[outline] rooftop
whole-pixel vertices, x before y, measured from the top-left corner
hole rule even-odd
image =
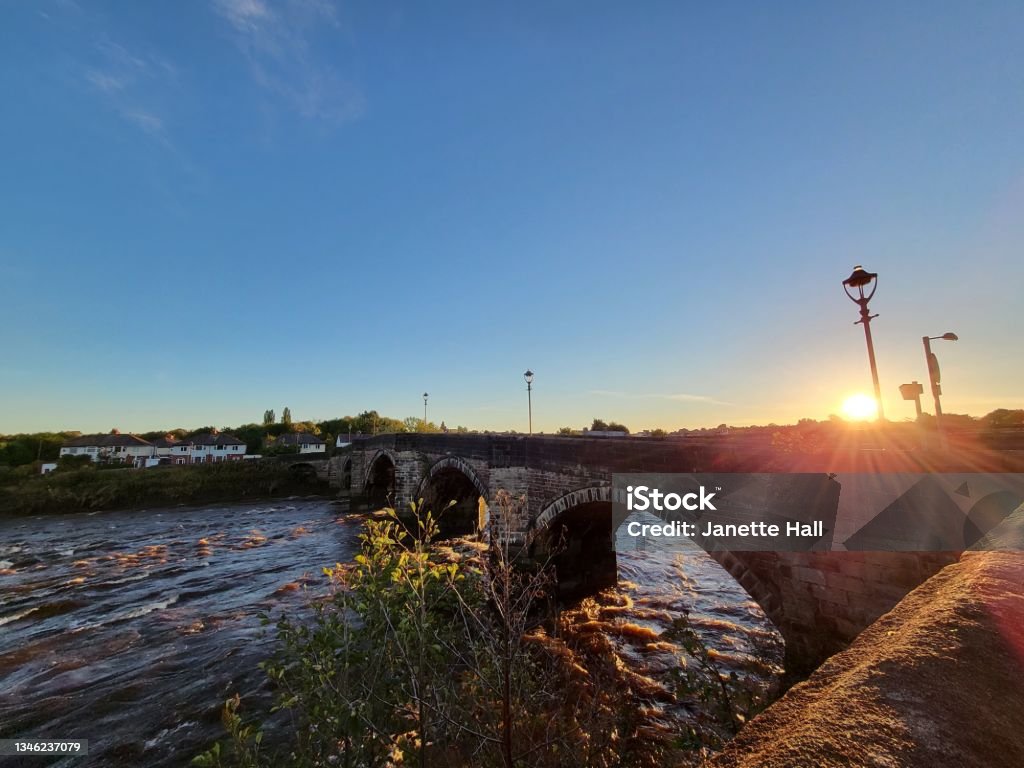
[[[61,445],[64,447],[114,447],[151,446],[149,442],[135,435],[127,434],[96,434],[92,435],[85,435],[67,440]]]

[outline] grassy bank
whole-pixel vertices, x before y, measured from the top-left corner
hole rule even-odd
[[[326,486],[315,478],[275,462],[232,462],[207,465],[158,467],[145,470],[98,470],[92,467],[57,472],[44,476],[9,478],[0,487],[0,515],[39,515],[182,504],[196,504],[324,492]]]

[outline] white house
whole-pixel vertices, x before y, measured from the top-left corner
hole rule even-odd
[[[65,441],[60,450],[59,456],[75,456],[88,455],[93,462],[120,462],[134,465],[139,464],[146,458],[154,456],[156,450],[152,444],[137,436],[129,434],[125,435],[116,432],[102,435],[85,435]]]
[[[172,448],[171,455],[176,463],[211,463],[240,460],[245,456],[247,449],[246,443],[236,436],[226,433],[205,433],[188,438]],[[178,458],[183,456],[186,452],[177,450],[183,445],[187,448],[188,462],[177,462]]]
[[[326,443],[320,437],[306,433],[289,433],[281,435],[274,441],[274,446],[297,446],[299,454],[316,453],[324,453],[326,450]]]
[[[208,433],[177,441],[168,436],[149,442],[137,436],[113,433],[104,435],[86,435],[66,440],[60,450],[60,457],[87,455],[95,462],[120,462],[140,467],[153,466],[163,460],[176,464],[208,463],[241,460],[246,453],[247,446],[239,437],[226,433]]]

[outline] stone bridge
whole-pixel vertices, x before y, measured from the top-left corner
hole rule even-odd
[[[557,535],[565,544],[555,560],[559,580],[598,589],[616,579],[611,520],[611,474],[621,472],[755,472],[778,471],[821,472],[822,481],[829,484],[831,472],[924,471],[919,461],[909,456],[839,455],[835,453],[813,459],[778,456],[765,446],[680,440],[611,439],[479,434],[391,434],[359,439],[330,460],[327,473],[333,485],[350,491],[353,508],[376,509],[389,505],[401,510],[417,498],[436,511],[454,500],[456,517],[474,521],[479,496],[487,501],[493,521],[513,540],[542,548]],[[786,643],[786,666],[791,675],[806,672],[848,643],[919,584],[959,557],[959,552],[775,551],[710,551],[710,555],[730,573],[780,631]],[[843,512],[841,503],[833,532],[838,543],[859,528],[856,512]],[[525,501],[518,509],[502,510],[496,502],[501,489]]]

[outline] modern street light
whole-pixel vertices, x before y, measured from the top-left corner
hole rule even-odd
[[[958,341],[958,336],[954,333],[948,332],[940,336],[932,337],[923,336],[922,340],[924,348],[935,409],[936,429],[941,439],[942,433],[942,412],[940,400],[941,392],[941,374],[937,358],[931,350],[930,340],[937,340]]]
[[[527,384],[528,398],[529,435],[532,435],[532,383],[534,378],[534,374],[529,368],[523,375]]]
[[[860,307],[860,319],[854,324],[863,324],[877,408],[878,420],[884,420],[884,413],[878,374],[870,328],[870,321],[879,315],[869,313],[868,304],[877,288],[877,273],[869,273],[858,264],[847,279],[843,281],[844,290],[852,301]]]
[[[424,413],[423,426],[425,432],[427,428],[427,403],[429,395],[427,392],[423,392],[424,408]]]

